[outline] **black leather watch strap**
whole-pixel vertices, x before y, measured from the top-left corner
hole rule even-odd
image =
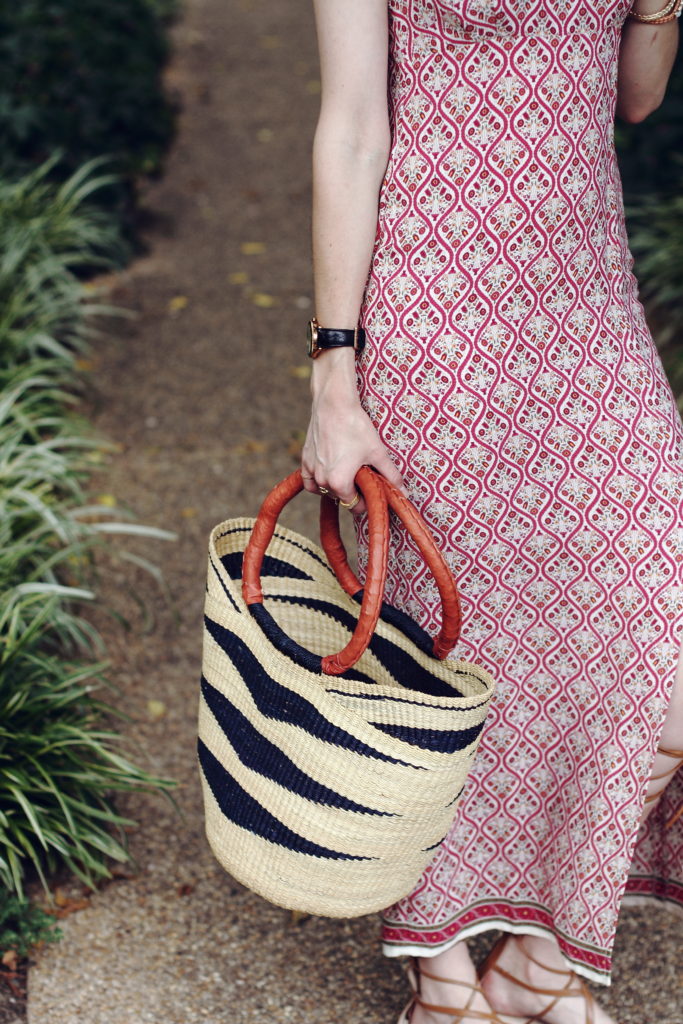
[[[359,327],[354,330],[348,329],[336,329],[320,327],[315,319],[309,322],[308,339],[308,354],[314,358],[323,350],[344,347],[354,347],[357,353],[363,350],[365,343],[365,330]]]
[[[318,337],[317,342],[319,348],[332,348],[350,346],[354,346],[356,331],[345,329],[333,329],[320,327],[318,331]],[[364,346],[365,338],[365,333],[362,328],[358,328],[356,345],[359,350]]]

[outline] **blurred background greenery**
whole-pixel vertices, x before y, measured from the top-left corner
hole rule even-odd
[[[683,392],[683,304],[681,300],[681,283],[683,279],[683,55],[679,52],[665,99],[661,107],[640,124],[632,125],[617,122],[616,140],[625,197],[628,232],[643,303],[668,376],[680,405]]]
[[[116,216],[125,235],[134,245],[136,188],[142,175],[159,174],[174,131],[175,108],[162,86],[162,72],[169,55],[168,26],[177,12],[177,0],[25,0],[0,6],[0,175],[15,177],[58,152],[58,158],[50,169],[51,180],[62,180],[90,158],[106,154],[111,157],[111,168],[119,177],[100,190],[93,201],[110,209]]]

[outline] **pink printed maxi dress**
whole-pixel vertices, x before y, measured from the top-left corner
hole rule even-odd
[[[683,906],[683,816],[670,830],[663,827],[683,799],[681,771],[640,835],[638,822],[683,638],[683,428],[637,298],[624,226],[622,196],[612,141],[619,34],[631,0],[390,0],[390,103],[393,143],[380,197],[378,228],[362,311],[369,342],[357,365],[360,398],[437,537],[461,587],[465,628],[453,656],[483,664],[498,682],[473,772],[449,834],[412,893],[385,913],[383,937],[387,954],[433,951],[487,928],[554,934],[579,973],[608,982],[618,909],[625,893]],[[440,615],[435,586],[403,528],[394,525],[386,598],[434,631]],[[367,552],[364,516],[357,523],[361,568]]]

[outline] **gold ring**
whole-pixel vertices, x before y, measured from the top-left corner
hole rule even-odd
[[[351,502],[347,503],[340,499],[338,503],[350,510],[354,508],[356,504],[360,501],[360,495],[358,491],[356,491],[355,495]]]
[[[319,489],[322,494],[328,494],[329,492],[329,490],[328,489],[324,487],[319,485]]]

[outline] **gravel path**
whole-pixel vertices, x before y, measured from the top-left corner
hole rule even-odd
[[[137,865],[93,895],[88,908],[63,919],[64,942],[39,953],[29,975],[28,1024],[239,1024],[256,1021],[326,1024],[390,1024],[406,998],[399,962],[384,960],[379,951],[377,917],[341,922],[313,918],[294,924],[287,913],[263,902],[226,877],[205,845],[195,754],[195,726],[207,536],[213,524],[234,514],[254,514],[268,487],[295,468],[308,410],[304,324],[312,312],[309,249],[310,143],[318,106],[318,72],[310,0],[277,3],[267,0],[186,0],[184,21],[175,28],[176,55],[168,77],[184,102],[179,137],[164,178],[145,193],[150,253],[116,278],[111,299],[138,312],[97,355],[93,374],[93,417],[99,430],[121,448],[95,485],[95,493],[112,494],[145,522],[178,531],[178,542],[127,545],[162,565],[172,601],[168,602],[149,575],[113,560],[103,580],[103,596],[131,624],[127,630],[98,611],[96,618],[106,636],[120,707],[131,717],[124,728],[144,764],[181,782],[177,795],[182,817],[161,798],[138,796],[121,803],[141,825],[129,835]],[[620,927],[612,1002],[623,1024],[683,1024],[674,1006],[681,924],[668,914],[628,911]],[[288,509],[283,522],[313,536],[316,525],[315,501],[304,494]],[[481,954],[492,935],[476,943]]]

